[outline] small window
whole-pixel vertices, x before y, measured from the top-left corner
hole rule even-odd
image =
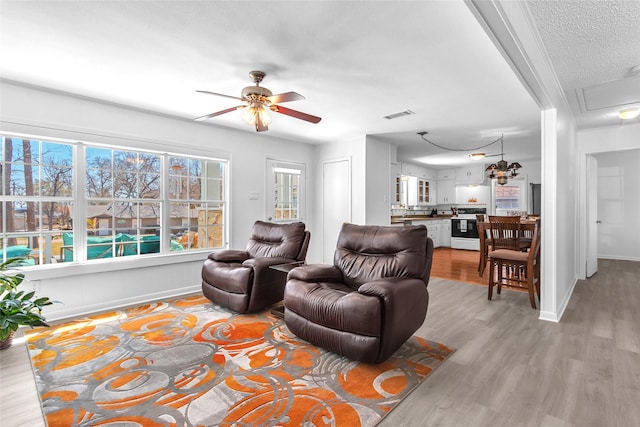
[[[305,173],[305,166],[302,164],[289,163],[270,160],[267,168],[270,175],[267,180],[271,185],[267,190],[267,214],[269,220],[276,221],[286,221],[301,220],[303,217],[303,193]]]
[[[526,210],[527,202],[526,197],[527,197],[525,185],[526,185],[525,181],[513,180],[504,185],[500,185],[494,184],[495,188],[494,192],[496,212],[497,215],[509,215],[515,212],[519,213]]]

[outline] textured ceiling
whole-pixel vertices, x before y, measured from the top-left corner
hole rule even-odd
[[[432,141],[455,148],[477,147],[505,134],[505,153],[520,160],[540,157],[540,123],[538,107],[462,0],[432,1],[111,1],[0,1],[0,78],[35,85],[189,119],[230,107],[237,101],[194,92],[204,90],[238,96],[242,87],[250,85],[249,70],[262,70],[268,73],[262,85],[277,93],[296,90],[307,98],[285,106],[322,117],[317,126],[277,114],[268,135],[311,143],[341,141],[368,135],[399,144],[399,159],[421,159],[425,164],[441,166],[469,162],[466,153],[446,152],[422,141],[415,133],[427,130]],[[640,63],[640,1],[527,1],[581,127],[617,124],[614,110],[581,112],[576,90],[613,80],[628,79],[629,68]],[[205,125],[233,128],[252,133],[234,112],[208,120]],[[409,109],[417,114],[388,120],[382,117]]]
[[[633,105],[640,107],[640,72],[632,72],[632,68],[640,64],[640,1],[634,0],[611,1],[597,0],[567,0],[559,1],[537,0],[527,0],[527,5],[532,15],[556,73],[577,120],[579,128],[597,127],[611,124],[610,117],[615,116],[622,109]],[[612,106],[589,110],[589,104],[594,105],[614,105]],[[599,92],[597,96],[609,98],[588,99],[590,93]]]

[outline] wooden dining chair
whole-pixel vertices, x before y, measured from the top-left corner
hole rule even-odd
[[[486,264],[488,260],[487,256],[489,251],[492,247],[492,239],[488,233],[488,229],[484,214],[477,214],[476,219],[477,227],[479,236],[480,250],[478,269],[479,276],[482,277],[486,268]]]
[[[493,288],[497,284],[497,293],[500,294],[502,286],[526,288],[528,290],[531,306],[532,308],[536,309],[535,292],[540,300],[540,239],[539,228],[540,220],[536,219],[532,234],[532,240],[530,248],[526,253],[519,249],[500,249],[496,248],[489,252],[488,256],[490,265],[490,270],[488,292],[488,299],[492,300]]]
[[[520,250],[520,244],[519,240],[520,236],[520,216],[490,216],[488,217],[490,225],[489,232],[492,242],[493,250],[500,249]]]

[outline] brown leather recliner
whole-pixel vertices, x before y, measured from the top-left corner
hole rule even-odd
[[[202,270],[202,293],[213,302],[241,313],[257,312],[282,300],[287,275],[269,268],[274,265],[305,261],[310,238],[310,232],[305,230],[305,224],[301,222],[279,224],[256,221],[252,229],[251,236],[244,251],[227,249],[212,252],[205,261]]]
[[[361,226],[343,223],[334,257],[334,265],[307,265],[296,268],[289,272],[284,295],[285,323],[293,334],[313,344],[355,360],[378,363],[382,362],[392,355],[423,323],[426,316],[429,298],[427,288],[432,263],[433,241],[428,237],[426,226]]]

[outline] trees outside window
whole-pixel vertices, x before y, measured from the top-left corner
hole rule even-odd
[[[34,265],[164,253],[173,253],[222,247],[225,243],[225,211],[226,161],[173,155],[77,143],[38,140],[9,136],[1,136],[0,171],[2,198],[0,206],[1,260],[18,255],[28,257],[25,265]]]

